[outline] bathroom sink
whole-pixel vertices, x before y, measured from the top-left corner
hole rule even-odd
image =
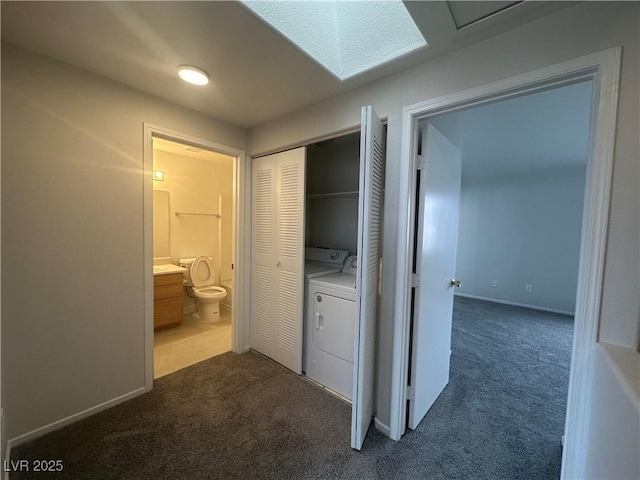
[[[153,265],[153,275],[163,275],[177,273],[181,273],[186,272],[185,268],[172,264],[164,264],[160,265]]]

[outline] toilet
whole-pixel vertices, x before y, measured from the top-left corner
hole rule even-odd
[[[221,302],[221,306],[227,310],[231,310],[232,306],[232,287],[233,279],[228,279],[220,281],[220,286],[226,290],[227,294],[226,298]]]
[[[180,259],[179,264],[188,270],[185,273],[185,286],[193,286],[193,291],[196,298],[197,306],[197,311],[194,316],[204,323],[214,323],[220,321],[220,303],[227,295],[226,289],[215,286],[216,274],[212,259],[206,256],[199,256],[195,258],[188,258]]]

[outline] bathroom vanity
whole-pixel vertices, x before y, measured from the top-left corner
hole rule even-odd
[[[183,275],[181,272],[173,273],[167,273],[161,272],[164,274],[154,274],[154,330],[181,325],[183,312]]]

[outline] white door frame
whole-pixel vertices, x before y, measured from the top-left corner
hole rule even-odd
[[[590,408],[588,395],[593,378],[593,361],[592,352],[597,341],[610,196],[617,109],[621,48],[616,47],[492,83],[403,108],[400,183],[398,244],[396,282],[396,298],[393,346],[390,433],[391,438],[398,440],[404,433],[406,426],[406,394],[409,341],[411,272],[413,253],[416,172],[414,158],[417,151],[418,122],[432,115],[455,111],[585,80],[593,80],[590,144],[587,167],[579,269],[572,355],[568,393],[561,478],[583,478]]]
[[[234,206],[233,231],[233,253],[234,273],[232,285],[232,351],[239,353],[244,352],[244,340],[245,318],[248,308],[244,300],[246,287],[244,282],[248,275],[244,243],[247,217],[245,197],[246,173],[245,151],[199,138],[180,132],[145,123],[144,128],[143,163],[143,258],[144,280],[144,325],[145,391],[150,391],[153,387],[153,348],[154,344],[153,293],[153,160],[153,136],[213,151],[235,157],[233,187]]]

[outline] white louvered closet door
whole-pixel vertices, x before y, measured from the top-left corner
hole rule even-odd
[[[253,170],[253,216],[251,342],[251,347],[275,360],[297,373],[301,374],[302,362],[304,284],[304,215],[306,147],[254,159]]]
[[[274,305],[273,290],[275,271],[276,245],[276,173],[277,159],[272,155],[270,156],[253,159],[252,170],[252,249],[251,272],[251,317],[250,340],[251,348],[269,357],[273,356],[272,350],[273,336],[272,320],[275,315],[273,305]]]
[[[384,178],[384,163],[385,153],[383,124],[369,105],[362,110],[360,161],[360,194],[358,236],[358,262],[354,366],[354,384],[352,410],[352,423],[351,446],[356,449],[361,449],[373,415],[375,344],[378,287],[380,260],[380,244]]]

